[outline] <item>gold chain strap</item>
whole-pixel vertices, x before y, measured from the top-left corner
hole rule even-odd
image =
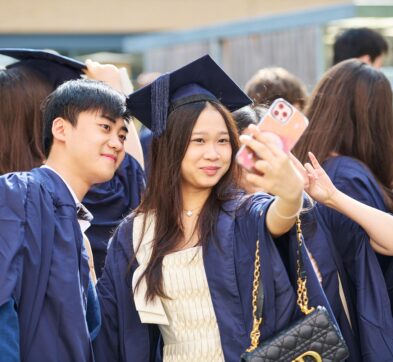
[[[258,295],[260,275],[260,265],[259,240],[257,240],[256,245],[253,282],[252,302],[253,327],[250,334],[251,342],[251,346],[245,351],[250,352],[255,350],[259,344],[260,334],[260,330],[259,328],[262,322],[262,318],[257,318],[256,314],[257,310]],[[305,315],[309,314],[315,310],[315,307],[308,308],[308,293],[306,284],[307,282],[307,277],[302,278],[300,272],[300,249],[302,246],[302,237],[301,222],[298,216],[296,221],[297,229],[298,250],[297,265],[297,303],[301,310]]]
[[[251,346],[245,351],[250,352],[256,349],[259,343],[260,333],[259,327],[262,322],[262,318],[257,318],[256,314],[257,310],[258,292],[259,288],[260,270],[259,242],[257,239],[256,246],[255,258],[254,267],[253,288],[252,295],[252,302],[253,326],[252,330],[250,334],[251,342]]]
[[[258,346],[261,333],[259,329],[262,322],[262,318],[257,318],[258,294],[260,275],[260,268],[261,264],[259,256],[259,240],[257,240],[257,246],[255,251],[254,274],[254,279],[252,285],[252,309],[253,323],[252,330],[250,334],[251,342],[251,346],[245,351],[250,352],[255,350]],[[300,271],[300,250],[303,244],[301,221],[299,215],[296,219],[296,231],[298,244],[297,271],[297,303],[300,309],[305,315],[309,314],[315,310],[315,307],[308,308],[307,276],[303,280]]]
[[[297,259],[297,287],[298,285],[297,294],[297,303],[303,313],[307,315],[314,311],[315,309],[314,307],[308,308],[308,293],[306,284],[307,282],[307,276],[302,279],[300,271],[300,250],[302,246],[303,241],[302,240],[302,234],[300,217],[297,217],[296,223],[297,227],[298,252]]]

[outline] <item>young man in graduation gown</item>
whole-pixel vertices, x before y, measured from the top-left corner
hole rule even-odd
[[[44,107],[44,146],[47,158],[46,165],[28,172],[7,174],[0,177],[0,337],[0,355],[2,360],[13,361],[94,361],[91,343],[99,328],[98,305],[94,298],[95,292],[89,273],[88,256],[83,238],[83,232],[88,223],[89,213],[79,202],[93,184],[110,180],[124,157],[124,142],[127,132],[125,121],[128,120],[124,96],[102,83],[84,80],[66,82],[49,96]]]
[[[4,93],[10,96],[3,99],[4,104],[11,101],[15,91],[9,93],[9,88],[15,87],[23,81],[29,83],[23,92],[17,93],[19,97],[19,104],[23,105],[19,114],[14,115],[16,120],[20,117],[25,118],[26,129],[19,132],[28,135],[37,127],[32,125],[39,120],[39,115],[36,119],[32,116],[39,112],[40,106],[45,97],[65,81],[80,79],[84,73],[88,78],[105,82],[120,92],[126,94],[132,93],[132,85],[125,70],[109,64],[103,65],[88,59],[85,63],[47,50],[18,48],[0,48],[0,54],[15,59],[3,71],[11,81],[2,83],[0,87]],[[143,168],[143,155],[137,132],[131,121],[128,126],[129,131],[125,145],[125,157],[111,180],[94,185],[87,193],[82,201],[94,217],[90,226],[86,231],[93,251],[95,271],[98,278],[104,265],[108,241],[117,226],[128,213],[139,205],[142,193],[145,187],[145,174]],[[34,89],[35,85],[46,90],[40,92],[40,96],[30,97],[29,88]],[[13,130],[4,125],[7,134],[11,134]],[[21,169],[12,168],[5,172],[21,171]],[[23,170],[28,170],[38,165],[35,163]],[[0,109],[0,119],[3,115],[3,110]],[[34,75],[33,81],[28,75]],[[8,84],[12,81],[13,87]],[[15,128],[18,123],[14,122]],[[29,146],[34,147],[33,143]]]

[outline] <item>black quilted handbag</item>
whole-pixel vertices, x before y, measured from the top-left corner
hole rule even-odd
[[[345,360],[349,355],[347,347],[340,332],[324,307],[308,308],[307,279],[304,268],[303,259],[304,255],[302,250],[303,238],[301,228],[300,218],[297,218],[297,237],[298,241],[297,256],[297,271],[298,297],[297,301],[298,305],[305,316],[287,328],[276,335],[259,344],[260,331],[259,328],[262,321],[262,314],[264,294],[262,280],[260,277],[260,268],[259,241],[257,241],[253,288],[253,314],[254,322],[253,329],[251,333],[251,346],[241,356],[241,362],[268,362],[272,361],[289,362],[337,362]]]

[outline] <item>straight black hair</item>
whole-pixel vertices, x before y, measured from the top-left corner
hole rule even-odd
[[[54,120],[59,117],[63,118],[70,122],[73,126],[76,126],[78,117],[81,112],[100,112],[107,117],[114,120],[122,118],[127,122],[130,117],[126,107],[125,96],[104,83],[96,81],[84,79],[70,80],[60,86],[46,98],[42,106],[44,130],[43,131],[43,147],[46,158],[48,156],[53,143],[52,126]]]
[[[223,118],[227,127],[232,150],[231,163],[229,169],[212,189],[211,193],[202,209],[196,225],[200,245],[205,248],[211,236],[215,240],[215,229],[218,216],[224,202],[235,198],[237,194],[237,185],[239,178],[239,166],[234,159],[239,147],[238,134],[234,120],[228,110],[220,102],[202,101],[182,105],[169,114],[167,124],[167,129],[161,136],[153,138],[151,152],[151,169],[145,193],[140,206],[135,210],[135,214],[144,214],[144,229],[148,214],[154,213],[156,220],[156,225],[154,239],[152,243],[152,256],[142,277],[146,275],[147,287],[146,299],[151,300],[156,296],[165,297],[162,280],[162,263],[164,256],[174,251],[179,244],[183,235],[184,228],[181,219],[183,208],[183,203],[181,191],[181,164],[188,147],[194,127],[201,113],[208,107],[215,109]]]

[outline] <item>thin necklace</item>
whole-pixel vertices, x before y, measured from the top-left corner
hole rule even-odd
[[[200,206],[197,207],[192,209],[187,210],[183,210],[185,213],[187,217],[192,217],[194,213],[195,210],[200,209]]]

